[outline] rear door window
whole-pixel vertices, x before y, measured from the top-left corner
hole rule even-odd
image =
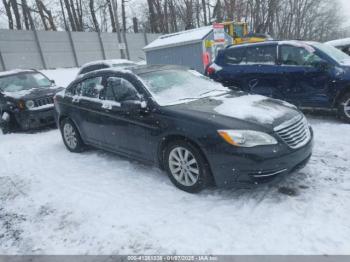
[[[253,47],[248,47],[246,51],[246,63],[249,64],[263,64],[274,65],[276,62],[277,55],[277,51],[276,46],[255,46]]]
[[[76,96],[92,98],[99,98],[100,93],[104,86],[102,85],[103,77],[96,77],[92,78],[86,79],[80,82],[68,89],[67,90],[66,95],[72,96]]]
[[[245,63],[245,48],[230,48],[225,51],[225,60],[226,64],[237,65],[244,63]]]

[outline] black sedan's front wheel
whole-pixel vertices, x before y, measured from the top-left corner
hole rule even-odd
[[[210,170],[207,162],[200,151],[194,146],[192,144],[185,141],[176,141],[169,144],[165,150],[164,159],[166,169],[169,177],[173,184],[180,189],[190,193],[195,193],[199,192],[205,188],[210,184],[211,180]]]
[[[68,150],[72,152],[77,153],[82,152],[85,148],[85,146],[80,136],[79,132],[74,123],[70,119],[66,118],[61,123],[61,132],[64,143]]]

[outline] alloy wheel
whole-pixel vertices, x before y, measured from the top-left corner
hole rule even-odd
[[[348,100],[344,102],[344,113],[349,119],[350,117],[350,99],[348,99]]]
[[[67,144],[71,149],[75,149],[77,146],[78,141],[77,140],[76,133],[73,127],[70,123],[66,123],[63,128],[64,138]]]
[[[200,171],[198,163],[196,159],[192,153],[187,149],[183,147],[176,147],[170,151],[168,162],[169,160],[169,167],[172,175],[176,180],[179,183],[184,186],[188,187],[192,186],[198,182]]]

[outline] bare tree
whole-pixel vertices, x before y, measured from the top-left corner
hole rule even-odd
[[[124,0],[121,0],[122,12],[122,24],[123,30],[125,33],[127,29],[126,22],[126,2],[128,1]]]
[[[100,29],[99,24],[97,19],[95,10],[94,5],[94,0],[90,0],[89,2],[89,6],[92,19],[95,31],[98,32],[100,32]]]
[[[116,24],[114,16],[113,9],[112,5],[111,0],[107,0],[108,9],[111,22],[112,30],[112,32],[116,32],[117,31],[116,26]]]
[[[26,30],[29,30],[30,28],[30,24],[28,15],[26,11],[27,4],[26,0],[21,0],[22,10],[23,18]]]
[[[64,0],[65,6],[68,16],[68,17],[72,31],[77,31],[77,27],[75,21],[74,17],[73,19],[73,14],[71,8],[70,0]]]
[[[207,4],[205,0],[202,0],[202,5],[203,15],[204,21],[204,25],[207,25],[208,24],[207,13]]]
[[[21,18],[20,13],[18,8],[18,4],[16,0],[10,0],[11,5],[16,22],[16,28],[19,30],[23,29],[22,28],[21,22]]]
[[[8,26],[10,30],[14,29],[13,19],[11,9],[11,5],[10,0],[9,1],[5,0],[2,1],[5,8],[6,13],[8,21]]]
[[[114,13],[112,0],[45,0],[2,0],[2,15],[7,16],[8,28],[13,29],[30,29],[31,25],[27,9],[29,10],[37,27],[47,30],[56,30],[58,25],[62,25],[66,30],[79,31],[89,30],[100,31],[109,31],[123,33],[122,37],[126,39],[125,34],[128,29],[129,14],[132,13],[132,17],[137,17],[137,21],[133,18],[134,32],[141,30],[156,33],[167,33],[209,25],[214,20],[219,22],[228,20],[248,22],[250,31],[272,34],[273,37],[280,39],[305,39],[322,41],[344,35],[342,28],[342,18],[338,3],[333,0],[150,0],[144,1],[143,8],[130,12],[135,6],[128,4],[135,0],[121,0],[121,31],[117,26],[117,13]],[[31,6],[28,8],[27,1]],[[55,10],[60,7],[60,11]]]

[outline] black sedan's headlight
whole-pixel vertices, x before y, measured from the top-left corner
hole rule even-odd
[[[252,147],[266,145],[273,145],[278,144],[277,140],[269,134],[262,132],[250,130],[218,130],[219,135],[228,143],[235,146],[242,147]]]

